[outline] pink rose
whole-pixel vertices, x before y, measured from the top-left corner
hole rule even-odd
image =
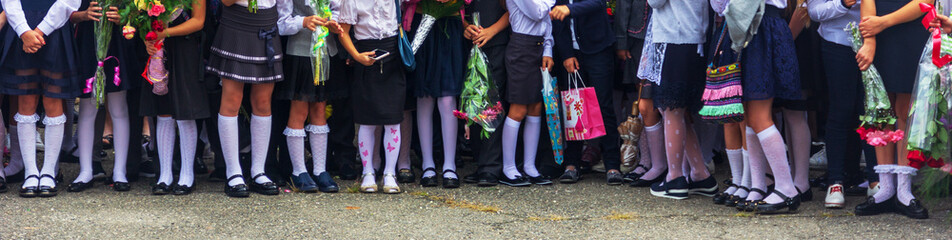
[[[152,8],[148,11],[148,15],[152,17],[157,17],[161,14],[165,12],[166,10],[164,6],[160,4],[156,4],[152,6]]]

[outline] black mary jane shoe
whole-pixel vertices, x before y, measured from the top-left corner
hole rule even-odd
[[[176,183],[171,188],[171,194],[174,195],[178,196],[183,195],[187,195],[193,192],[194,188],[194,186],[186,186],[180,185]]]
[[[725,200],[724,205],[727,207],[735,207],[741,202],[746,201],[744,200],[746,199],[736,195],[729,195]],[[743,190],[746,192],[750,192],[750,189],[747,188],[742,186],[737,186],[738,190]]]
[[[420,180],[420,185],[423,187],[435,187],[439,185],[438,181],[436,177],[436,170],[433,168],[426,168],[428,169],[424,169],[422,174],[424,175],[428,172],[432,171],[435,175],[428,177],[422,177]]]
[[[916,199],[911,199],[909,206],[906,206],[901,203],[901,201],[895,201],[895,212],[914,219],[928,219],[929,217],[928,210],[924,207],[920,201]]]
[[[279,189],[277,185],[272,181],[260,184],[256,182],[256,179],[267,176],[263,173],[259,173],[252,178],[249,185],[250,190],[263,195],[279,195]]]
[[[635,166],[635,167],[631,172],[624,174],[623,179],[624,183],[629,183],[635,181],[635,180],[640,178],[643,174],[636,173],[636,171],[640,168],[646,172],[651,169],[649,169],[643,165],[639,164]]]
[[[227,196],[231,197],[240,198],[244,198],[249,196],[248,186],[244,184],[240,184],[233,186],[229,186],[228,183],[232,180],[238,178],[243,178],[243,175],[237,174],[230,177],[225,181],[226,183],[224,190]]]
[[[778,203],[770,204],[772,203],[767,203],[763,200],[755,202],[753,206],[754,211],[760,214],[773,214],[787,212],[795,212],[798,208],[801,203],[800,193],[793,197],[789,197],[781,193],[780,191],[774,190],[771,194],[775,194],[780,197],[784,201]]]
[[[170,193],[171,192],[170,187],[168,184],[164,183],[158,183],[152,187],[152,195],[166,195]]]
[[[131,185],[127,182],[113,182],[112,185],[113,190],[119,192],[126,192],[131,190]]]
[[[540,175],[541,176],[531,177],[532,176],[527,177],[530,183],[537,185],[552,185],[553,183],[552,181]]]
[[[856,206],[854,210],[854,214],[858,216],[865,216],[876,215],[884,213],[893,212],[897,201],[894,197],[882,202],[878,203],[876,202],[875,198],[871,196],[866,199],[866,201]]]
[[[714,195],[712,199],[714,204],[719,205],[723,205],[730,196],[733,196],[730,194],[725,193],[727,192],[721,191]],[[729,185],[728,183],[728,188],[733,187],[737,188],[739,187],[731,183]]]
[[[20,190],[19,191],[19,196],[25,198],[32,198],[37,197],[39,193],[38,189],[38,182],[37,184],[37,185],[27,186],[22,186]],[[37,179],[37,182],[40,178],[36,175],[31,175],[24,178],[23,182],[25,182],[30,179],[33,178]]]
[[[81,192],[86,190],[92,188],[93,184],[93,180],[88,182],[75,182],[70,184],[67,189],[67,192]]]
[[[648,180],[647,180],[640,178],[636,179],[628,185],[632,187],[649,187],[653,184],[665,180],[666,174],[667,176],[667,171],[663,172],[665,173],[659,174],[656,178]]]
[[[812,188],[808,188],[807,190],[800,193],[800,198],[802,202],[808,202],[813,200],[814,198]]]
[[[400,183],[413,183],[415,179],[415,175],[411,169],[399,169],[397,173],[397,182]]]
[[[446,169],[448,170],[444,170],[442,180],[442,187],[447,189],[458,188],[460,187],[461,183],[458,177],[459,176],[454,170]],[[458,178],[448,178],[446,177],[447,173],[452,173],[458,176],[456,177]]]
[[[58,194],[58,190],[57,187],[51,186],[45,186],[41,184],[40,184],[38,188],[38,196],[43,198],[47,198],[56,196]],[[45,174],[40,176],[40,179],[47,178],[53,179],[55,183],[56,182],[56,178],[51,175]]]
[[[762,199],[749,201],[744,198],[740,199],[739,200],[736,204],[735,207],[738,211],[743,211],[750,212],[754,210],[754,204],[759,201],[761,201],[769,195],[764,191],[760,189],[752,188],[747,192],[751,193],[755,192],[760,194],[763,197],[761,198]]]
[[[8,184],[7,186],[6,180],[2,177],[0,177],[0,193],[4,193],[8,191],[9,189]],[[0,170],[2,170],[1,168]]]

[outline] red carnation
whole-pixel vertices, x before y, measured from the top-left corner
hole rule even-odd
[[[151,25],[152,29],[156,32],[160,32],[164,31],[164,25],[165,25],[162,21],[158,20],[154,20]]]
[[[909,166],[917,169],[921,169],[923,167],[923,163],[922,162],[910,161],[909,164]]]
[[[909,151],[907,155],[907,160],[908,158],[910,162],[925,162],[926,160],[921,151],[915,150],[911,151]]]
[[[152,41],[157,39],[158,37],[157,33],[153,31],[149,31],[151,32],[148,32],[145,38],[148,41]]]

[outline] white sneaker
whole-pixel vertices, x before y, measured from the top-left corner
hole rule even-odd
[[[826,150],[825,145],[822,149],[815,154],[810,157],[810,168],[813,169],[821,169],[825,170],[827,167],[827,161]]]
[[[843,185],[839,184],[832,184],[828,189],[825,200],[825,208],[842,208],[845,202],[845,199],[843,191]]]
[[[877,193],[880,189],[880,187],[878,183],[875,187],[869,188],[868,188],[867,192],[867,196],[870,197],[871,197]]]

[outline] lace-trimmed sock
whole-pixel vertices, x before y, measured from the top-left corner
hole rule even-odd
[[[294,129],[287,127],[283,133],[286,137],[287,145],[292,167],[292,175],[297,176],[303,173],[307,173],[304,157],[304,138],[306,134],[304,129]]]

